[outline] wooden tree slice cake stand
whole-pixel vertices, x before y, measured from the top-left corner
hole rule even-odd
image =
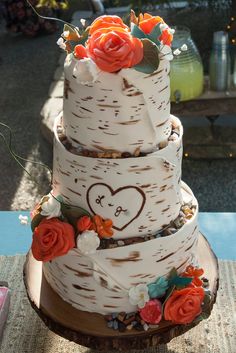
[[[144,349],[168,342],[175,337],[180,335],[197,325],[197,321],[187,325],[176,325],[165,321],[161,322],[158,328],[141,331],[134,330],[122,332],[107,327],[107,323],[102,315],[93,313],[84,312],[76,309],[66,302],[57,294],[52,289],[45,279],[42,270],[42,263],[35,260],[29,251],[24,267],[24,280],[29,300],[33,308],[49,328],[52,331],[67,339],[88,347],[100,350],[116,349],[117,350]],[[209,281],[209,289],[211,292],[211,299],[205,313],[210,314],[216,299],[219,281],[219,275],[217,259],[205,237],[200,233],[198,245],[198,254],[199,264],[205,271],[204,275]]]

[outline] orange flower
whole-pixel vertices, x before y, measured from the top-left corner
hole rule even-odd
[[[186,268],[185,272],[180,275],[183,277],[192,277],[193,279],[192,283],[196,286],[199,287],[201,287],[203,284],[203,282],[199,277],[203,275],[204,274],[204,270],[201,268],[195,268],[191,265],[190,265]]]
[[[92,217],[93,224],[91,228],[92,230],[96,231],[100,238],[108,238],[112,236],[113,234],[113,230],[111,229],[113,225],[113,224],[112,220],[109,219],[105,220],[100,216],[98,215],[96,215]]]
[[[87,53],[86,49],[83,45],[79,44],[75,46],[74,51],[74,56],[78,59],[82,59],[88,56]]]
[[[114,28],[122,28],[128,31],[129,30],[128,26],[125,25],[120,17],[116,16],[103,15],[105,16],[101,16],[94,20],[90,27],[89,31],[89,35],[92,35],[96,30],[101,29],[113,27]]]
[[[161,36],[159,38],[160,42],[161,40],[163,44],[166,45],[170,46],[172,42],[173,38],[173,36],[169,31],[169,29],[164,29],[162,32]]]
[[[171,321],[177,324],[187,324],[192,322],[197,316],[201,314],[202,310],[202,305],[204,298],[205,293],[203,287],[199,287],[191,288],[193,287],[189,287],[179,290],[175,290],[168,299],[165,305],[164,312],[164,316],[165,320]]]
[[[111,28],[106,28],[95,31],[92,36],[88,39],[87,46],[87,53],[101,70],[108,72],[115,72],[123,68],[128,68],[133,66],[137,64],[142,60],[143,56],[143,46],[142,42],[138,39],[131,36],[131,34],[124,29],[115,27],[109,27]]]
[[[158,23],[163,23],[164,25],[164,22],[162,18],[158,16],[153,16],[147,13],[145,13],[139,15],[139,26],[142,31],[146,34],[149,34]]]
[[[84,232],[83,231],[91,229],[92,225],[92,222],[90,217],[85,215],[85,216],[82,217],[78,219],[77,224],[77,228],[80,233]]]
[[[34,258],[39,261],[48,261],[58,256],[64,255],[71,249],[75,246],[74,231],[73,227],[69,223],[63,222],[56,218],[52,218],[50,219],[43,219],[38,226],[34,230],[33,238],[32,247],[31,247]]]
[[[139,16],[139,26],[142,31],[146,34],[150,34],[156,25],[159,23],[165,24],[164,20],[161,17],[157,16],[153,16],[147,13],[143,14],[145,15],[141,14]],[[163,42],[164,45],[166,45],[170,46],[173,39],[173,35],[169,32],[169,28],[167,28],[163,30],[161,36],[158,38],[157,39]]]

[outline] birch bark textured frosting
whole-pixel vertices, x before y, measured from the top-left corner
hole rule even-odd
[[[65,87],[63,117],[63,124],[67,137],[74,147],[80,145],[87,149],[100,151],[109,150],[123,151],[133,153],[138,146],[141,151],[146,153],[154,151],[160,142],[167,141],[171,133],[170,104],[169,98],[170,94],[169,81],[169,61],[165,60],[160,60],[160,65],[157,71],[149,75],[138,72],[133,69],[123,69],[117,74],[100,71],[97,80],[93,83],[83,85],[77,83],[76,68],[77,60],[70,54],[65,61]]]

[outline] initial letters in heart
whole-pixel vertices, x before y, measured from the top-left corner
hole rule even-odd
[[[97,214],[107,219],[111,219],[113,222],[113,228],[121,232],[124,229],[139,216],[143,209],[146,199],[145,194],[142,190],[135,186],[127,186],[121,187],[115,190],[108,185],[104,183],[95,183],[88,188],[87,195],[87,202],[89,207],[93,214]]]

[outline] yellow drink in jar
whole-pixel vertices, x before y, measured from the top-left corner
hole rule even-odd
[[[184,101],[192,99],[198,96],[202,93],[203,89],[204,78],[203,69],[201,58],[196,46],[191,37],[189,28],[184,27],[176,27],[175,31],[173,44],[172,46],[173,52],[176,48],[180,50],[184,43],[186,48],[187,45],[187,50],[181,51],[180,55],[174,55],[174,59],[170,62],[170,79],[171,97],[171,101],[177,102],[180,101]]]

